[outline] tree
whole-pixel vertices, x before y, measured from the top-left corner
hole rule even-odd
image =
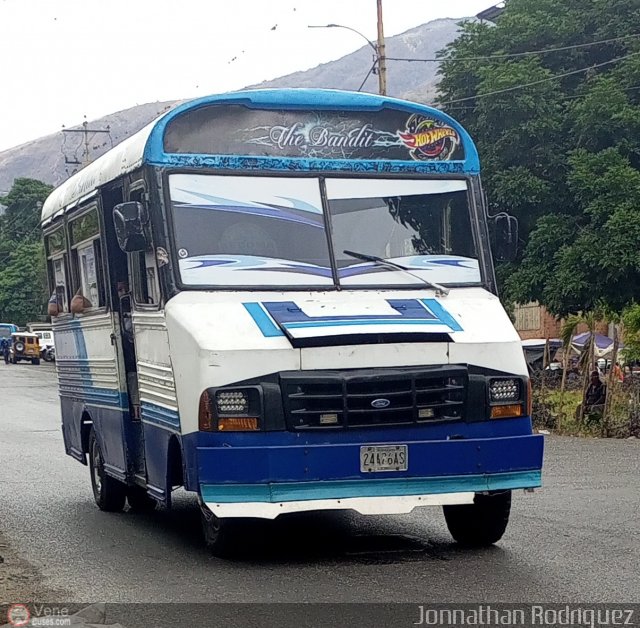
[[[478,143],[491,212],[508,211],[518,217],[524,244],[518,261],[498,271],[505,300],[523,303],[536,299],[556,315],[591,310],[600,302],[619,312],[637,295],[640,288],[640,38],[640,7],[636,0],[537,0],[507,0],[505,10],[495,26],[473,22],[463,24],[461,35],[441,53],[440,105],[465,125]],[[522,53],[552,48],[556,51],[532,55]]]
[[[47,300],[46,276],[43,247],[40,232],[40,208],[53,187],[33,179],[22,178],[15,180],[12,188],[6,196],[0,198],[0,202],[6,206],[6,212],[0,219],[0,320],[21,325],[36,318],[44,313]]]
[[[16,178],[8,194],[0,199],[0,203],[6,206],[6,211],[0,222],[0,237],[12,241],[39,237],[40,211],[43,203],[54,187],[37,180],[26,178]]]
[[[40,242],[19,242],[10,258],[0,270],[0,319],[7,322],[12,322],[22,326],[44,313],[47,300],[47,289],[43,248]]]
[[[622,318],[624,333],[624,345],[623,355],[627,363],[640,361],[640,304],[634,303],[627,307],[623,313]]]

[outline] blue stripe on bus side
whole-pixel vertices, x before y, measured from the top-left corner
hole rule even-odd
[[[90,405],[96,405],[107,406],[117,408],[124,410],[128,410],[128,394],[115,389],[98,388],[89,386],[76,387],[72,385],[65,386],[63,383],[60,386],[60,397],[69,398],[82,401]]]
[[[162,427],[168,427],[179,431],[181,426],[180,419],[178,412],[147,402],[142,401],[141,406],[142,419],[144,421],[156,424]]]

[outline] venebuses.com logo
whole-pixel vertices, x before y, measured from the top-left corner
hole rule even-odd
[[[23,604],[14,604],[7,610],[7,619],[9,624],[15,627],[20,627],[28,625],[31,617],[29,609]]]

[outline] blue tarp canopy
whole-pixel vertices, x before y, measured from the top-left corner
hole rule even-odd
[[[596,357],[605,357],[612,351],[614,340],[601,334],[596,333],[594,336],[594,350]],[[573,337],[572,342],[572,346],[576,351],[581,352],[585,349],[588,348],[591,337],[591,332],[584,332]],[[619,349],[623,349],[623,344],[619,343]]]

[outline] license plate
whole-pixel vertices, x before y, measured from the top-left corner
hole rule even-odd
[[[361,446],[360,451],[360,466],[361,472],[375,472],[406,471],[408,468],[408,450],[407,445],[390,445],[386,446]]]

